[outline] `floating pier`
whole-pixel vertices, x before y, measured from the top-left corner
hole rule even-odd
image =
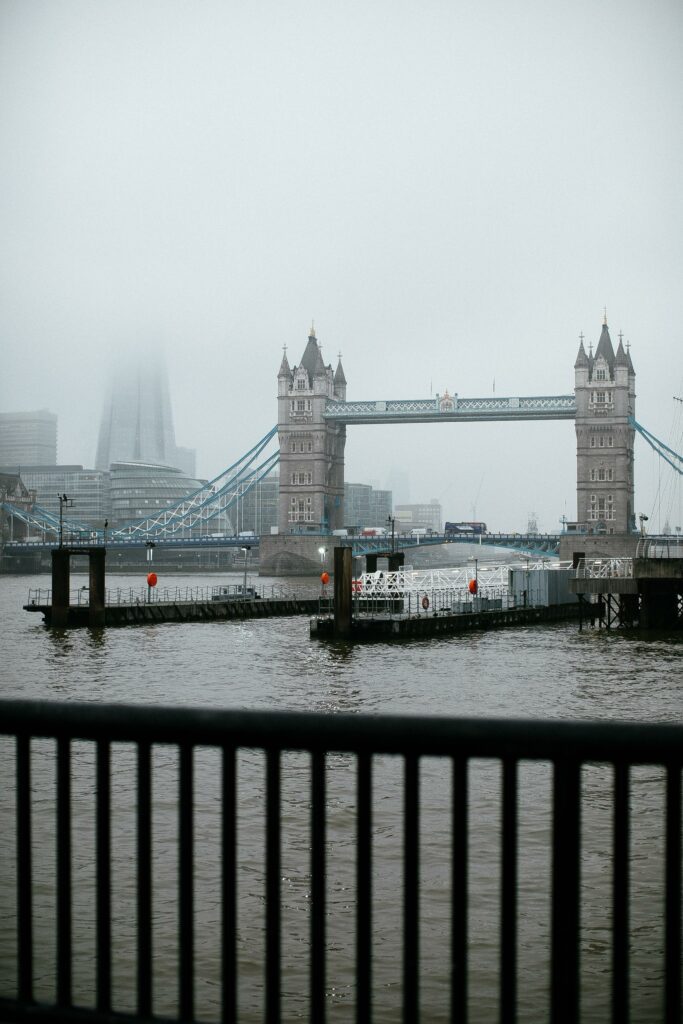
[[[138,591],[105,590],[105,549],[101,546],[73,549],[66,546],[52,550],[52,589],[48,591],[31,591],[24,610],[42,615],[46,625],[58,628],[120,626],[148,623],[211,621],[319,614],[330,605],[324,594],[306,596],[278,591],[271,587],[271,594],[243,585],[185,588],[156,592],[152,586]],[[70,590],[70,559],[72,555],[86,552],[89,559],[89,585],[72,594]]]
[[[316,614],[320,612],[321,599],[300,597],[294,595],[289,597],[217,600],[213,598],[184,600],[154,600],[147,602],[143,596],[139,600],[105,605],[97,626],[121,626],[151,623],[214,621]],[[24,610],[42,614],[46,625],[68,628],[92,625],[90,609],[87,604],[70,604],[66,610],[66,615],[60,614],[55,622],[54,605],[30,600]]]
[[[578,619],[580,611],[579,603],[542,607],[496,608],[453,613],[436,611],[430,614],[412,614],[388,611],[365,612],[354,616],[346,637],[353,641],[358,641],[435,636],[477,630],[486,630],[514,626],[530,625]],[[330,639],[336,636],[333,617],[317,617],[310,622],[310,635],[322,639]]]

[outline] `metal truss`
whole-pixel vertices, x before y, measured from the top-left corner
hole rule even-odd
[[[460,398],[456,395],[445,395],[427,399],[350,402],[328,401],[323,415],[326,420],[347,423],[431,422],[574,419],[576,415],[576,401],[574,395],[523,397]]]
[[[45,535],[47,534],[59,536],[60,530],[59,516],[36,504],[29,509],[25,509],[6,501],[0,503],[0,509],[10,516]],[[71,520],[64,520],[62,524],[62,530],[64,534],[85,537],[91,535],[91,527]]]
[[[254,448],[220,475],[176,504],[162,509],[153,516],[133,521],[107,534],[113,540],[142,537],[152,539],[169,537],[200,531],[202,526],[236,506],[239,501],[276,467],[280,458],[279,450],[273,453],[257,466],[252,465],[278,431],[274,427]]]

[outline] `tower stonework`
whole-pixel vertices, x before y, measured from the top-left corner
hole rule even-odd
[[[280,493],[278,527],[279,533],[329,533],[343,526],[343,518],[345,426],[325,422],[324,413],[328,400],[346,400],[346,382],[340,359],[335,372],[330,365],[325,366],[313,327],[300,363],[290,368],[285,351],[278,375],[278,435],[280,451]]]
[[[635,373],[629,352],[624,349],[621,338],[615,355],[605,317],[595,354],[591,350],[586,354],[582,337],[575,365],[576,427],[577,449],[577,524],[591,533],[629,533],[635,529],[634,495],[634,429],[628,419],[635,416]]]

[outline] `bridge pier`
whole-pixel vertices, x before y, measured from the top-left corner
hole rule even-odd
[[[99,547],[71,549],[67,547],[52,549],[51,555],[52,569],[52,600],[50,608],[50,626],[63,628],[71,624],[70,619],[70,559],[72,554],[87,554],[89,562],[89,606],[88,625],[92,627],[100,627],[105,625],[106,618],[105,605],[106,585],[105,568],[106,548]]]
[[[68,623],[68,618],[70,598],[70,554],[69,549],[64,547],[51,550],[52,570],[52,612],[50,625],[63,629]]]
[[[105,625],[105,568],[106,548],[89,548],[89,626],[94,627],[100,627]]]

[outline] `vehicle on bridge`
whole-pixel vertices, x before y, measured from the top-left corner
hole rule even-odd
[[[487,526],[485,522],[469,521],[471,522],[445,522],[444,534],[464,534],[479,535],[487,533]]]

